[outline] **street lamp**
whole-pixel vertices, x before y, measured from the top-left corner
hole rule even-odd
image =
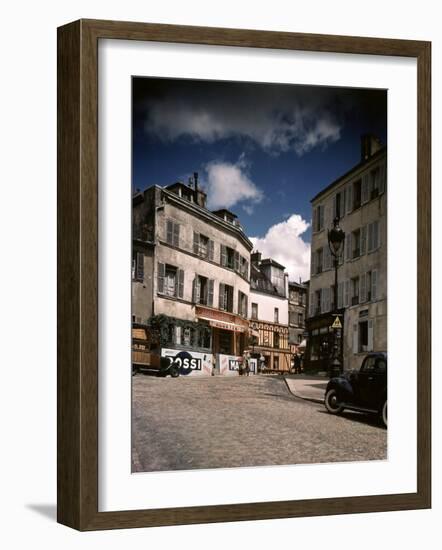
[[[334,259],[335,278],[334,289],[334,307],[336,315],[338,311],[338,273],[339,261],[343,250],[345,238],[345,233],[339,226],[339,218],[338,216],[333,219],[333,228],[328,231],[328,242],[330,251]],[[341,340],[338,337],[337,331],[342,329],[334,329],[335,331],[334,335],[333,358],[331,365],[331,374],[334,376],[341,373],[342,367],[339,359],[338,340]]]

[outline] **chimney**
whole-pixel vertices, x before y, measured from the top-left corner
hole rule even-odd
[[[373,135],[369,134],[365,134],[361,136],[361,161],[367,160],[372,156],[379,150],[381,149],[382,145],[380,139]]]
[[[258,251],[254,252],[252,252],[251,257],[251,263],[255,265],[259,265],[260,261],[261,263],[261,258],[262,254]]]

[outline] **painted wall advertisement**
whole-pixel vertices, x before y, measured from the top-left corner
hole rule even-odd
[[[212,354],[206,354],[198,352],[183,350],[171,349],[163,348],[161,352],[161,356],[170,358],[175,365],[179,367],[181,375],[211,375],[213,367],[212,358]]]

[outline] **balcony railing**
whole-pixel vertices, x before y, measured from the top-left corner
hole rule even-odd
[[[354,305],[360,304],[359,303],[359,296],[353,296],[351,300],[351,304]]]

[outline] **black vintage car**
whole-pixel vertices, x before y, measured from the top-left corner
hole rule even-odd
[[[365,357],[359,370],[351,371],[348,373],[333,378],[328,382],[325,394],[325,406],[328,412],[332,414],[340,414],[344,409],[355,410],[368,413],[373,413],[379,415],[386,427],[387,425],[387,354],[383,352],[378,352],[374,353],[370,353]]]

